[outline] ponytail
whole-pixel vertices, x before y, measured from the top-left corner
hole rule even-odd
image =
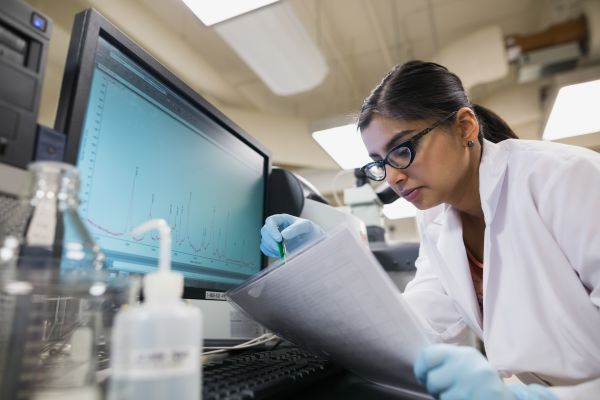
[[[478,120],[480,127],[480,131],[478,139],[482,144],[484,138],[494,143],[496,143],[508,139],[518,139],[518,137],[506,122],[502,118],[492,111],[480,105],[472,104],[472,107]]]

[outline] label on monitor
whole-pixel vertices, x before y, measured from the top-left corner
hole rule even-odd
[[[115,357],[113,368],[113,373],[115,378],[144,379],[153,379],[194,374],[198,372],[200,359],[198,347],[188,346],[189,347],[170,348],[136,349],[127,352],[120,357]]]
[[[205,298],[208,300],[217,300],[226,301],[227,299],[225,292],[219,292],[209,291],[207,290],[205,294]]]

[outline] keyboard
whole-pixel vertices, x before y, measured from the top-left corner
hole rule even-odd
[[[203,369],[203,400],[234,400],[284,398],[298,393],[302,388],[306,388],[321,380],[341,371],[341,369],[326,359],[296,347],[284,347],[270,350],[263,350],[229,357],[221,361],[204,364]]]

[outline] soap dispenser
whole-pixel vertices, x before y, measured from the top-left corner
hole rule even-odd
[[[154,228],[160,233],[159,262],[158,271],[146,274],[143,280],[144,302],[121,310],[116,317],[113,334],[111,361],[111,376],[108,399],[113,400],[157,400],[161,399],[196,400],[201,399],[201,381],[202,318],[200,309],[184,303],[181,298],[183,291],[183,274],[171,271],[171,233],[168,225],[162,218],[148,221],[132,231],[137,237]]]

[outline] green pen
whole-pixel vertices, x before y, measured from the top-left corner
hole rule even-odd
[[[280,258],[283,259],[283,264],[287,263],[286,262],[286,249],[283,240],[281,242],[277,242],[278,249],[279,255]]]

